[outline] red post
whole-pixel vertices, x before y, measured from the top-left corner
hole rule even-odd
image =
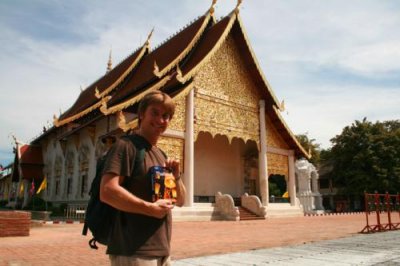
[[[369,220],[368,217],[370,212],[370,208],[368,199],[368,195],[365,191],[364,193],[365,199],[365,206],[366,222],[366,227],[363,229],[367,228],[368,233],[369,232],[369,228],[370,228],[369,224]]]
[[[378,193],[376,191],[375,196],[375,202],[376,210],[377,220],[377,224],[374,229],[377,227],[379,232],[382,228],[382,226],[380,222],[380,198]]]
[[[388,192],[386,192],[385,196],[386,208],[388,215],[388,224],[389,230],[392,230],[393,224],[392,226],[391,219],[391,213],[390,215],[391,211],[390,202],[390,197]]]

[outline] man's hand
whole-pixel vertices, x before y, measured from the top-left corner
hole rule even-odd
[[[167,159],[165,163],[165,167],[171,169],[172,173],[176,179],[179,179],[180,175],[180,162],[177,160],[171,159]]]
[[[167,199],[160,199],[153,203],[153,207],[151,215],[152,216],[157,218],[160,219],[166,216],[171,210],[174,206],[171,200]]]

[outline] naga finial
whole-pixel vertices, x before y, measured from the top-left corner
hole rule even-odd
[[[158,66],[156,62],[157,61],[154,61],[154,65],[153,74],[156,76],[160,78],[161,76],[161,74]]]
[[[237,3],[236,8],[235,6],[235,11],[237,15],[239,12],[239,8],[242,3],[242,0],[238,0]]]
[[[217,0],[213,0],[212,3],[212,4],[209,10],[210,14],[213,15],[215,11],[215,6],[217,2]]]
[[[100,93],[97,87],[95,89],[95,97],[98,99],[102,98],[101,97]]]
[[[146,45],[149,45],[150,44],[150,40],[152,36],[154,31],[154,27],[153,27],[147,38],[146,43]]]

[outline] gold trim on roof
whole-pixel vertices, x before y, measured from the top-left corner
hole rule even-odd
[[[290,136],[294,141],[298,147],[301,152],[309,159],[311,158],[311,154],[306,151],[305,150],[301,144],[300,144],[295,136],[286,123],[282,116],[281,116],[279,108],[275,105],[272,106],[274,111]]]
[[[96,86],[95,92],[95,96],[99,99],[104,96],[107,95],[119,85],[126,77],[132,70],[133,68],[137,66],[137,65],[144,55],[147,49],[149,49],[150,41],[150,37],[151,39],[154,29],[154,27],[149,34],[147,39],[143,46],[142,47],[140,52],[136,59],[132,63],[126,71],[112,84],[106,89],[99,93],[99,92]]]
[[[186,82],[195,75],[198,71],[214,54],[220,47],[227,37],[235,21],[237,16],[233,11],[230,15],[231,16],[228,24],[225,30],[221,36],[220,37],[220,38],[211,50],[195,67],[183,76],[182,77],[182,73],[179,75],[177,75],[177,80],[181,82],[181,83],[185,83]]]
[[[126,119],[126,118],[122,111],[118,111],[118,116],[117,114],[118,120],[118,127],[124,131],[125,132],[129,131],[128,130],[136,128],[138,125],[138,121],[139,123],[138,117],[137,117],[133,119],[129,122],[127,124]],[[187,85],[183,90],[173,97],[173,101],[175,102],[179,100],[181,97],[185,97],[193,88],[194,87],[194,83],[191,83]],[[148,92],[147,90],[146,93]]]
[[[238,0],[237,4],[235,8],[235,13],[238,14],[239,12],[239,8],[242,3],[242,0]]]
[[[101,101],[99,101],[95,104],[89,107],[82,111],[77,114],[67,118],[60,121],[56,116],[56,115],[53,116],[54,120],[53,123],[55,127],[59,127],[66,124],[71,122],[82,117],[87,114],[101,106],[111,99],[111,96],[106,96],[101,99]]]
[[[154,69],[153,74],[159,78],[160,78],[170,71],[173,68],[194,48],[195,44],[199,41],[207,26],[211,17],[213,16],[212,10],[214,5],[214,1],[210,9],[207,13],[206,17],[203,22],[203,23],[198,31],[186,48],[173,60],[165,67],[161,70],[160,71],[158,67],[155,62],[154,65]]]
[[[243,24],[239,14],[237,14],[237,20],[240,28],[243,34],[244,39],[252,57],[253,61],[254,62],[259,73],[269,93],[273,99],[274,100],[274,104],[279,105],[279,103],[278,99],[273,92],[272,88],[268,81],[265,77],[264,73],[262,71],[256,56],[251,46],[245,29],[243,26]]]
[[[166,76],[151,87],[142,92],[130,99],[126,101],[109,108],[107,108],[107,104],[105,103],[100,107],[100,111],[104,114],[107,115],[112,114],[118,111],[120,111],[134,104],[140,100],[146,94],[152,91],[158,90],[161,88],[171,79],[172,75],[167,75],[169,76]]]
[[[118,115],[118,127],[124,131],[122,132],[126,132],[129,130],[137,127],[138,125],[138,118],[134,118],[133,120],[128,123],[126,122],[126,118],[122,111],[119,111],[117,117]]]

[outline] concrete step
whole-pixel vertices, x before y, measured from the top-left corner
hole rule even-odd
[[[211,203],[194,203],[192,207],[176,207],[172,210],[173,220],[176,221],[204,221],[223,220],[220,214],[213,204]]]
[[[270,218],[291,217],[299,217],[304,216],[304,212],[301,206],[291,206],[290,203],[269,203],[267,207],[267,217]]]

